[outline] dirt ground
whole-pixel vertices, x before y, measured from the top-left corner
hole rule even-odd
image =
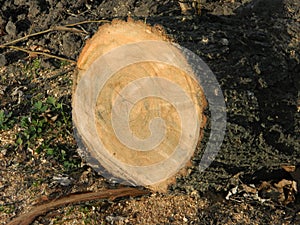
[[[183,1],[190,9],[185,12],[177,0],[152,1],[146,0],[83,0],[77,1],[55,0],[18,0],[10,1],[0,0],[0,223],[5,224],[15,217],[29,211],[33,205],[74,192],[98,191],[119,186],[107,181],[82,162],[76,151],[77,147],[73,137],[71,111],[72,77],[76,59],[85,43],[97,30],[98,26],[115,18],[125,19],[130,16],[150,24],[161,24],[172,38],[201,57],[210,67],[221,85],[227,106],[227,128],[224,141],[214,162],[203,172],[199,173],[198,166],[210,132],[208,124],[204,139],[192,160],[193,164],[186,177],[177,178],[177,183],[170,187],[168,193],[139,197],[85,202],[56,209],[36,219],[32,224],[300,224],[300,137],[300,2],[296,0],[231,0]],[[5,46],[9,42],[37,32],[41,33]],[[65,59],[51,58],[45,54],[58,56]],[[30,53],[18,50],[26,48]]]

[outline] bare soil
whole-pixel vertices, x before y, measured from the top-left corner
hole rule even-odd
[[[123,198],[112,201],[108,199],[80,203],[53,210],[35,220],[33,224],[300,224],[300,137],[300,75],[300,4],[298,0],[224,0],[186,1],[191,10],[184,12],[176,0],[155,1],[138,0],[87,0],[77,1],[55,0],[20,0],[8,1],[0,0],[0,212],[0,224],[6,224],[17,216],[27,212],[36,204],[40,204],[49,199],[61,197],[73,192],[99,191],[120,186],[107,181],[82,162],[76,150],[77,145],[73,137],[71,109],[72,78],[76,60],[87,39],[97,31],[98,26],[115,18],[126,20],[129,15],[152,25],[161,24],[168,34],[180,44],[198,54],[209,66],[216,76],[223,91],[227,107],[227,129],[225,138],[217,157],[205,172],[200,173],[198,167],[209,133],[209,123],[203,141],[192,160],[193,164],[186,177],[178,177],[177,182],[164,194],[154,194],[137,198]],[[50,28],[56,29],[22,40],[5,48],[4,44],[33,33],[44,31]],[[65,59],[52,58],[44,54],[51,54]],[[15,48],[31,50],[30,54]]]

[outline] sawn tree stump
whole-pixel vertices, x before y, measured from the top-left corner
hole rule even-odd
[[[186,167],[194,153],[195,149],[201,138],[201,130],[205,124],[205,118],[202,113],[206,105],[206,101],[201,87],[182,52],[165,33],[161,27],[151,27],[142,22],[134,22],[130,18],[128,22],[116,20],[111,23],[101,26],[98,31],[86,44],[82,51],[78,60],[73,92],[73,120],[76,138],[78,142],[81,155],[86,162],[108,179],[133,185],[147,186],[156,190],[164,190],[168,184],[174,181],[175,175]]]

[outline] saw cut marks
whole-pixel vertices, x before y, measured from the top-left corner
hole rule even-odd
[[[133,185],[146,186],[156,190],[164,190],[174,179],[175,175],[184,169],[189,162],[197,145],[201,139],[201,130],[205,124],[205,118],[202,113],[206,105],[206,101],[201,87],[180,48],[169,39],[160,26],[152,27],[140,22],[132,21],[130,18],[128,22],[116,20],[111,23],[101,26],[98,31],[87,43],[82,51],[77,64],[77,72],[74,79],[73,98],[73,119],[76,137],[82,156],[88,164],[108,179]]]

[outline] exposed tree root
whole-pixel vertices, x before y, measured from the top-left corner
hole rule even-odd
[[[85,193],[76,193],[57,199],[51,201],[41,205],[35,207],[29,212],[19,216],[7,224],[10,225],[28,225],[33,222],[35,218],[49,211],[54,209],[68,204],[79,203],[79,202],[95,200],[100,199],[108,199],[113,200],[117,198],[131,196],[131,197],[145,195],[151,193],[146,190],[141,190],[134,188],[120,188],[116,189],[105,190],[97,192]]]

